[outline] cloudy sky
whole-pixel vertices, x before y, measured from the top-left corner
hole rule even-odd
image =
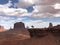
[[[14,25],[14,23],[19,22],[24,22],[26,27],[28,26],[31,27],[31,25],[34,25],[35,29],[36,28],[48,27],[49,22],[52,22],[54,26],[55,25],[60,24],[60,0],[0,0],[0,25],[4,26],[7,30],[8,29],[11,27],[11,29]]]

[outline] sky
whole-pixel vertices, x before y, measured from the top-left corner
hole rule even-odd
[[[48,27],[49,26],[49,22],[53,23],[54,26],[60,24],[60,0],[0,0],[0,25],[5,27],[5,29],[13,28],[14,24],[14,23],[19,22],[23,22],[25,25],[26,28],[28,26],[30,29],[32,25],[36,28],[41,28]]]

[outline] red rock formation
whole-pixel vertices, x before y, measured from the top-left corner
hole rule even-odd
[[[3,26],[0,26],[0,32],[6,31],[5,30]]]
[[[20,22],[14,24],[14,29],[20,29],[24,28],[25,30],[25,26],[24,23]]]

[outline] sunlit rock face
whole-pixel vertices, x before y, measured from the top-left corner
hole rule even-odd
[[[0,26],[0,32],[6,31],[5,30],[3,26]]]

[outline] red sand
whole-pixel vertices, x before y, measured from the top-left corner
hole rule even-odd
[[[56,40],[54,36],[50,34],[47,35],[47,36],[39,38],[34,37],[34,38],[27,39],[23,40],[13,40],[13,38],[11,42],[11,40],[5,41],[7,40],[3,41],[0,41],[0,45],[57,45]]]
[[[56,40],[50,33],[49,35],[41,38],[33,38],[29,40],[28,39],[25,43],[25,45],[57,45]]]

